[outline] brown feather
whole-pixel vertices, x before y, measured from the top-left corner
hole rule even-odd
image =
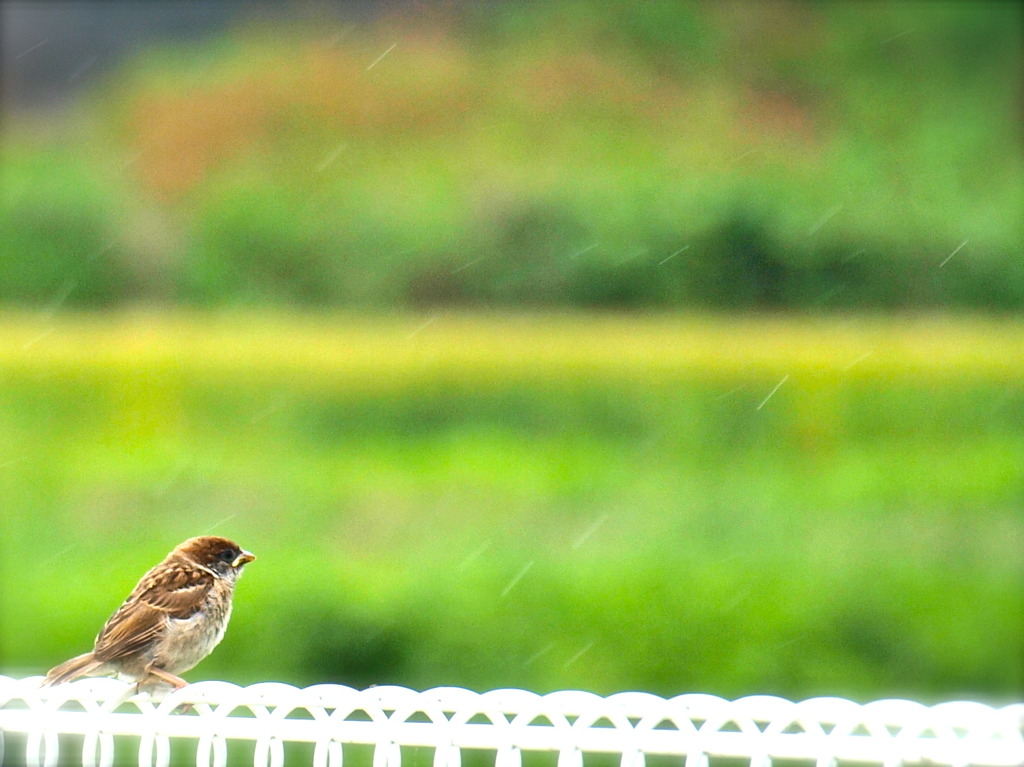
[[[187,570],[178,569],[165,572],[166,577],[154,579],[136,598],[141,602],[167,613],[168,617],[183,619],[190,617],[201,608],[206,597],[215,582],[214,576],[202,570],[191,569]]]
[[[142,650],[160,634],[168,618],[186,619],[199,610],[214,583],[214,577],[203,570],[174,568],[169,569],[158,566],[145,575],[124,603],[109,619],[97,637],[94,652],[97,659],[105,661],[126,657]]]
[[[99,660],[106,661],[127,657],[143,650],[159,635],[166,619],[166,614],[140,603],[134,603],[118,610],[106,624],[97,639],[93,653]]]
[[[95,659],[93,653],[86,653],[70,659],[50,670],[45,677],[43,684],[47,686],[64,683],[94,673],[102,666],[102,662]]]

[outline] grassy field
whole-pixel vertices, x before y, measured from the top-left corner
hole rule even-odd
[[[235,620],[222,647],[189,677],[364,684],[507,686],[747,694],[1010,698],[1021,691],[1024,562],[1024,325],[1015,320],[939,316],[913,319],[592,315],[337,315],[138,313],[78,316],[51,312],[0,316],[0,503],[2,507],[0,669],[36,674],[81,650],[142,572],[182,538],[210,530],[236,537],[260,556],[241,583]]]
[[[790,375],[796,379],[825,376],[837,384],[924,376],[931,379],[1012,380],[1021,378],[1024,333],[1016,319],[938,315],[904,319],[853,315],[845,317],[769,315],[576,314],[470,314],[439,311],[417,315],[297,314],[241,311],[161,313],[148,311],[72,315],[70,320],[54,321],[51,311],[0,314],[0,367],[9,372],[112,374],[122,371],[164,367],[173,377],[216,381],[224,373],[240,381],[251,375],[299,376],[305,386],[333,389],[406,387],[421,379],[453,379],[474,382],[601,379],[652,382],[695,377],[732,378],[745,375]]]

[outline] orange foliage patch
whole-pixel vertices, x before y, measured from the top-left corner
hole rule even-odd
[[[143,184],[163,200],[175,200],[188,193],[223,163],[253,150],[270,152],[290,134],[303,133],[303,140],[315,142],[317,136],[333,135],[335,144],[346,136],[382,131],[431,131],[450,125],[471,108],[474,99],[469,80],[470,67],[458,59],[458,50],[427,35],[410,38],[407,34],[395,51],[372,67],[350,50],[308,44],[296,57],[272,59],[272,66],[232,81],[173,92],[148,92],[138,97],[128,120],[130,139],[138,148],[137,168]]]

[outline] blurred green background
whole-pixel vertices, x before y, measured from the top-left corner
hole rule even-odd
[[[1021,10],[1011,3],[611,3],[285,4],[230,4],[230,21],[202,36],[141,42],[59,103],[5,102],[0,188],[0,673],[33,674],[82,651],[141,574],[183,538],[208,532],[231,536],[259,555],[241,583],[226,641],[189,679],[502,687],[810,696],[1019,699],[1024,684],[1024,193]],[[22,67],[48,49],[29,34],[8,50]]]

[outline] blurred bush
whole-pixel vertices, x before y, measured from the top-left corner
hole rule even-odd
[[[149,49],[87,101],[77,129],[49,138],[12,120],[5,126],[0,251],[0,298],[30,303],[114,304],[144,299],[199,304],[258,303],[392,307],[435,305],[649,306],[801,309],[955,307],[1007,310],[1024,308],[1024,168],[1021,145],[1021,10],[1012,4],[710,3],[609,3],[466,4],[430,13],[413,11],[350,27],[247,27],[205,47]]]
[[[71,151],[55,149],[5,158],[3,170],[2,211],[0,218],[0,249],[0,301],[58,306],[73,295],[73,302],[80,305],[103,305],[128,299],[134,291],[129,279],[125,253],[118,242],[115,217],[116,193],[97,174],[94,167]]]

